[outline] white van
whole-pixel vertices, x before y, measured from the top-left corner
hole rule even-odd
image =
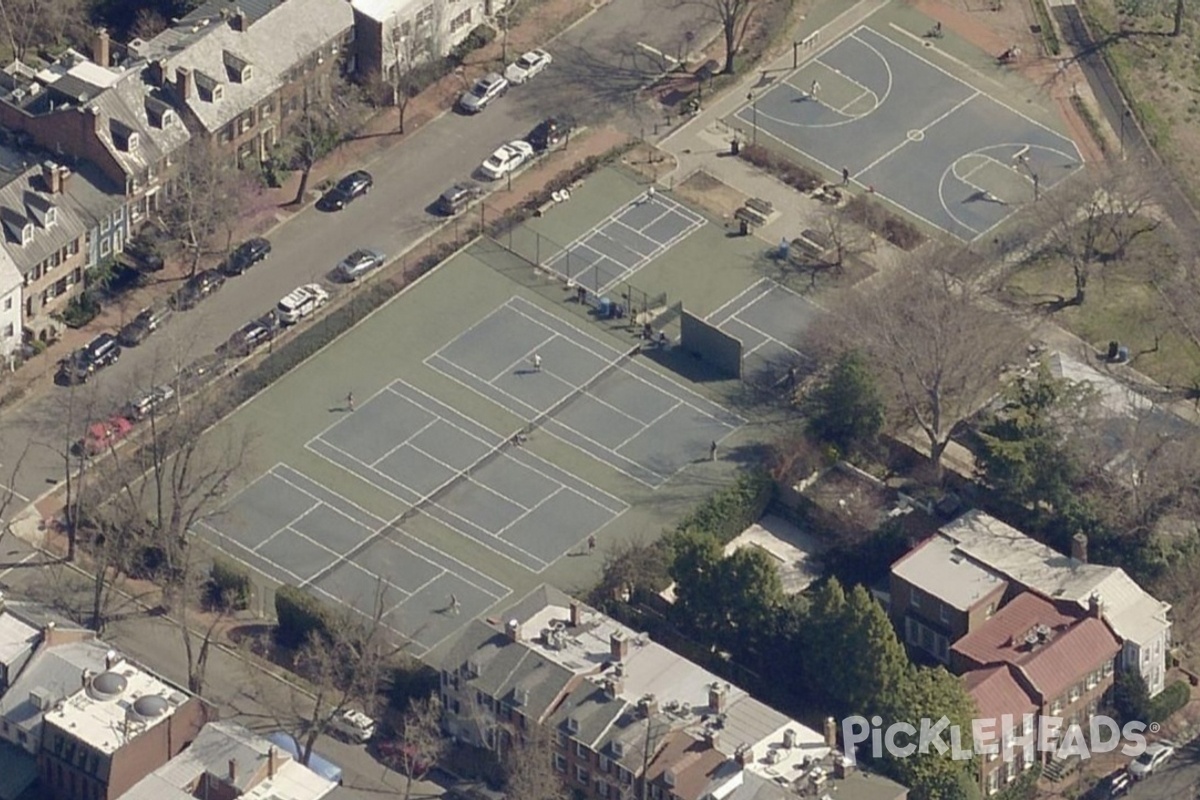
[[[329,297],[326,291],[318,284],[313,283],[299,287],[281,299],[277,305],[276,312],[281,324],[286,325],[294,324],[313,313],[327,302]]]

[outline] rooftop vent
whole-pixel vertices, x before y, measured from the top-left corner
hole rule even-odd
[[[150,720],[161,716],[169,709],[169,704],[166,699],[158,695],[145,695],[135,700],[132,706],[132,711],[139,717],[144,720]]]
[[[93,699],[103,701],[111,700],[119,696],[127,687],[128,683],[125,677],[112,671],[108,671],[97,675],[92,679],[87,691]]]

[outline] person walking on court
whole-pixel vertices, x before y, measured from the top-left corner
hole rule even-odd
[[[458,615],[460,610],[458,598],[452,593],[449,597],[449,609],[451,614]]]
[[[820,90],[820,86],[819,81],[814,79],[812,82],[810,89],[810,97],[813,99],[817,99],[819,95]]]
[[[651,202],[655,199],[656,193],[656,188],[652,185],[647,189],[645,197],[647,202]]]
[[[848,186],[850,181],[850,172],[848,168],[844,166],[842,169],[842,182],[843,186]]]
[[[589,553],[595,552],[596,544],[596,539],[594,535],[589,535],[587,542],[587,548]]]
[[[709,461],[715,461],[717,456],[717,444],[714,439],[710,444],[709,453]]]
[[[355,404],[353,392],[349,392],[346,397],[346,407],[348,411],[353,412],[355,409]]]
[[[542,360],[539,354],[534,353],[531,359],[534,371],[540,373],[541,369]]]

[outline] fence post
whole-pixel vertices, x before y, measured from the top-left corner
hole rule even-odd
[[[535,231],[535,265],[540,268],[542,264],[540,256],[540,246],[541,234]]]

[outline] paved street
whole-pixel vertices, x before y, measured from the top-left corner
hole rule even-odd
[[[1200,745],[1194,743],[1179,750],[1161,773],[1157,772],[1143,780],[1136,783],[1128,795],[1129,800],[1195,800],[1200,782]]]
[[[243,324],[271,309],[279,298],[301,283],[326,279],[333,266],[356,247],[371,246],[393,256],[410,247],[440,222],[425,209],[452,182],[467,177],[500,143],[523,136],[546,115],[567,112],[584,124],[618,123],[634,133],[646,125],[650,114],[632,103],[637,88],[651,82],[671,60],[655,53],[680,54],[685,47],[689,30],[697,43],[712,36],[716,27],[697,25],[698,8],[669,0],[614,0],[547,45],[556,59],[551,68],[525,86],[517,87],[475,118],[448,112],[366,166],[376,176],[373,192],[339,213],[327,214],[310,207],[269,234],[275,248],[267,261],[235,279],[193,311],[180,314],[139,347],[126,349],[118,364],[99,373],[87,386],[71,390],[55,387],[17,409],[5,420],[0,439],[0,474],[6,482],[15,463],[25,454],[13,487],[19,496],[7,511],[9,517],[48,489],[63,473],[62,449],[67,439],[62,422],[67,395],[76,408],[91,407],[104,414],[118,407],[139,389],[169,380],[180,366],[211,352]]]

